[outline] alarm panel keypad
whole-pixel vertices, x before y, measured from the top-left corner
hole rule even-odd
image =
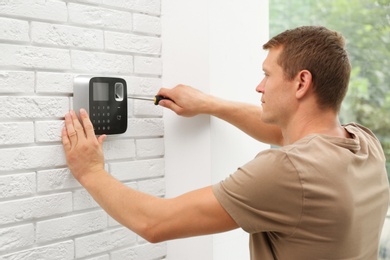
[[[122,97],[126,97],[126,87],[125,82],[118,82],[114,80],[111,82],[100,82],[97,80],[96,82],[92,82],[90,86],[90,93],[92,101],[89,106],[89,112],[90,118],[95,130],[95,134],[110,134],[123,133],[127,128],[127,99]]]

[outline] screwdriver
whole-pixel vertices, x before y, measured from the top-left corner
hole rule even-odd
[[[153,101],[154,103],[154,105],[158,105],[161,100],[169,100],[173,101],[169,98],[164,96],[159,95],[157,95],[153,98],[149,97],[133,96],[128,96],[128,98],[142,100]]]

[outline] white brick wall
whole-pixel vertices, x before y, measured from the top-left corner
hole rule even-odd
[[[22,0],[0,1],[0,221],[0,260],[26,260],[45,259],[50,260],[87,259],[92,260],[153,259],[164,259],[167,253],[166,244],[150,244],[109,217],[73,177],[66,166],[60,135],[64,114],[72,107],[73,85],[74,76],[82,74],[103,75],[123,77],[127,81],[129,94],[153,96],[161,86],[162,63],[161,56],[161,0]],[[124,135],[110,136],[104,144],[106,168],[112,175],[129,187],[160,196],[165,195],[165,169],[162,109],[149,102],[128,99],[128,130]]]

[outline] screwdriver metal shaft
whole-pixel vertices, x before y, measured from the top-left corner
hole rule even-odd
[[[159,102],[164,99],[168,100],[172,100],[164,96],[158,95],[157,95],[153,98],[149,97],[135,96],[128,96],[128,98],[141,100],[152,101],[153,101],[155,105],[158,105]]]

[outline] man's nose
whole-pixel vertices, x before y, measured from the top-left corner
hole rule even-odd
[[[265,84],[266,78],[264,77],[262,81],[257,85],[256,90],[258,93],[264,93],[265,89]]]

